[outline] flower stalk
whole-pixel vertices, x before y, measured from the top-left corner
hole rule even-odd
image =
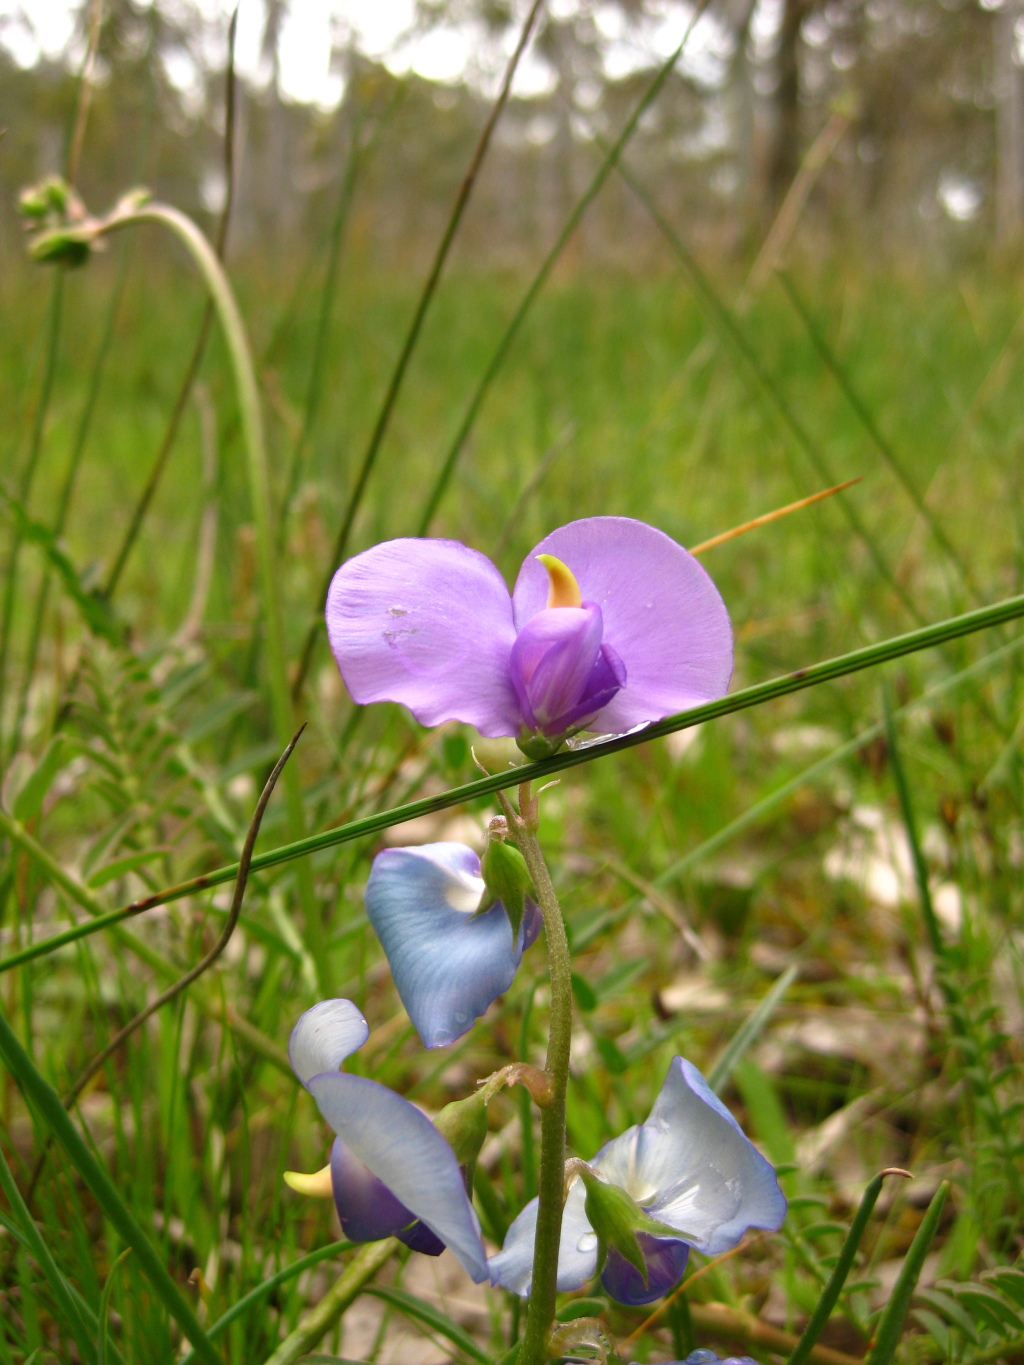
[[[541,1110],[541,1140],[538,1185],[539,1201],[531,1291],[518,1365],[540,1365],[548,1359],[547,1338],[555,1317],[557,1272],[564,1198],[566,1099],[570,1053],[572,1014],[571,963],[568,941],[559,902],[537,838],[538,818],[537,802],[527,781],[519,786],[519,815],[514,812],[504,793],[499,794],[512,836],[527,864],[544,921],[550,976],[550,1018],[546,1067],[552,1090],[551,1101]]]

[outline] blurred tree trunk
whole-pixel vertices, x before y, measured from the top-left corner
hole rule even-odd
[[[1024,77],[1016,60],[1018,42],[1016,27],[1022,16],[1022,0],[1006,0],[996,12],[993,21],[995,89],[997,117],[997,230],[1000,241],[1008,241],[1018,237],[1024,224]]]
[[[776,53],[776,81],[773,136],[768,162],[768,189],[769,207],[773,211],[779,207],[799,166],[800,83],[798,51],[801,25],[808,7],[807,0],[784,0]]]

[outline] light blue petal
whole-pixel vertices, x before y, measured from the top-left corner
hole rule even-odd
[[[691,1063],[676,1056],[648,1119],[605,1146],[592,1163],[612,1182],[622,1185],[657,1219],[679,1230],[688,1242],[706,1255],[717,1255],[735,1246],[748,1228],[776,1229],[782,1223],[787,1207],[772,1166],[754,1148],[731,1115]]]
[[[507,916],[499,904],[474,919],[484,890],[478,857],[467,845],[448,842],[385,850],[375,858],[365,893],[366,910],[387,956],[398,993],[426,1048],[448,1045],[467,1032],[491,1003],[510,986],[522,956],[524,934],[534,924],[523,921],[515,945]]]
[[[290,1062],[300,1081],[307,1086],[312,1077],[321,1073],[338,1070],[345,1058],[362,1046],[369,1034],[369,1028],[361,1013],[351,1001],[339,998],[322,1001],[305,1012],[292,1030],[288,1049]]]
[[[559,1251],[557,1286],[559,1292],[575,1291],[595,1275],[597,1267],[597,1239],[585,1214],[585,1187],[578,1179],[570,1189],[564,1208]],[[501,1252],[491,1257],[488,1263],[492,1283],[524,1297],[528,1296],[531,1284],[538,1203],[536,1198],[528,1203],[510,1226]]]
[[[447,1245],[474,1280],[479,1283],[489,1278],[477,1217],[467,1198],[463,1176],[451,1147],[426,1116],[408,1101],[371,1079],[333,1071],[311,1077],[308,1086],[323,1116],[348,1149],[376,1175],[402,1204],[420,1219]]]

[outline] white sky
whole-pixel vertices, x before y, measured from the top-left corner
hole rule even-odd
[[[366,55],[384,62],[395,74],[415,73],[428,80],[450,83],[466,80],[493,95],[517,35],[508,31],[500,48],[488,38],[482,27],[471,23],[443,25],[421,34],[415,28],[415,0],[292,0],[279,43],[280,80],[284,95],[328,109],[338,104],[343,92],[341,76],[332,67],[331,54],[352,39]],[[679,42],[691,12],[688,0],[650,0],[648,17],[639,24],[627,26],[618,7],[599,1],[590,8],[605,45],[605,72],[613,80],[663,61]],[[0,0],[0,42],[22,66],[31,66],[43,55],[54,59],[67,51],[72,38],[76,0]],[[723,29],[709,16],[704,16],[692,36],[682,68],[706,84],[716,84],[729,46]],[[260,51],[265,18],[264,0],[240,0],[236,56],[239,71],[251,80],[264,81],[270,73],[260,68]],[[554,75],[544,62],[528,50],[519,64],[514,89],[521,96],[540,95],[553,89]],[[234,0],[198,0],[204,15],[226,26]],[[549,11],[559,17],[570,17],[582,0],[549,0]],[[194,75],[185,59],[170,67],[171,78],[186,88]],[[209,53],[211,64],[223,61],[223,53]],[[526,0],[520,0],[516,7],[525,14]]]

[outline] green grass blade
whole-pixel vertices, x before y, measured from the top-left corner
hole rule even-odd
[[[44,355],[42,383],[33,421],[28,453],[17,491],[17,503],[27,506],[38,463],[54,380],[61,328],[63,297],[63,269],[58,266],[53,283]],[[6,691],[6,675],[15,604],[17,600],[16,582],[18,562],[23,536],[21,525],[16,525],[8,552],[4,575],[4,595],[2,613],[0,617],[0,694]]]
[[[106,1170],[101,1166],[65,1111],[59,1096],[36,1068],[13,1031],[5,1015],[0,1012],[0,1054],[28,1100],[32,1104],[124,1243],[132,1249],[154,1292],[196,1350],[197,1357],[210,1365],[222,1365],[222,1361],[157,1253],[122,1198]],[[94,1354],[91,1350],[87,1359],[94,1360]]]
[[[221,1335],[224,1331],[253,1307],[266,1298],[276,1289],[298,1275],[324,1261],[351,1249],[355,1244],[343,1240],[328,1245],[302,1258],[263,1281],[248,1292],[207,1329],[207,1336],[212,1340]],[[180,1365],[193,1365],[197,1355],[194,1350],[187,1353],[180,1361]]]
[[[918,513],[927,524],[935,541],[947,556],[977,601],[977,590],[967,566],[925,500],[889,441],[884,437],[867,404],[860,396],[798,291],[789,273],[778,269],[777,274],[794,309],[803,323],[820,358],[833,375],[852,409],[890,469],[906,492]]]
[[[791,694],[986,629],[1024,617],[1024,596],[1018,596],[833,658],[760,683],[627,734],[562,751],[547,759],[527,763],[323,832],[260,854],[252,860],[252,871],[270,868],[456,805],[550,775]],[[34,858],[74,900],[95,915],[95,919],[0,960],[0,973],[139,913],[233,880],[239,871],[237,863],[206,873],[116,910],[105,912],[86,889],[70,878],[20,824],[0,809],[0,828]]]
[[[879,1321],[866,1365],[891,1365],[899,1342],[900,1335],[917,1281],[920,1275],[926,1255],[934,1238],[950,1187],[947,1180],[940,1184],[908,1251],[888,1302]]]
[[[907,1172],[891,1168],[881,1172],[872,1179],[866,1188],[857,1212],[842,1246],[837,1262],[806,1327],[786,1365],[804,1365],[830,1318],[853,1264],[858,1249],[886,1176],[896,1174],[907,1176]]]
[[[458,192],[400,352],[351,492],[317,601],[324,602],[335,569],[344,558],[353,526],[398,398],[410,362],[454,240],[490,144],[494,129],[506,104],[514,77],[540,9],[541,0],[534,0],[522,27],[517,45],[506,67],[502,85],[478,140],[468,169]],[[318,616],[307,630],[293,686],[293,698],[301,694],[322,622]]]
[[[923,921],[930,945],[937,959],[941,961],[945,950],[931,895],[927,868],[918,835],[916,820],[887,689],[883,689],[883,706],[889,754],[904,824],[911,853]]]
[[[131,1253],[131,1248],[127,1247],[117,1258],[111,1267],[106,1279],[100,1300],[99,1321],[100,1334],[99,1339],[98,1365],[108,1365],[108,1342],[110,1303],[114,1286],[116,1282],[116,1273],[123,1262]]]
[[[823,453],[799,418],[774,379],[765,367],[745,332],[717,292],[670,222],[663,215],[645,188],[623,164],[619,164],[619,173],[651,216],[684,267],[726,339],[744,362],[760,394],[768,399],[800,451],[817,475],[830,488],[839,482]],[[836,498],[854,533],[866,548],[880,576],[918,623],[923,620],[921,612],[891,569],[849,495],[840,492]]]
[[[678,46],[658,70],[613,144],[605,149],[604,159],[584,193],[573,209],[519,304],[475,390],[455,436],[447,452],[414,535],[423,536],[427,534],[491,384],[501,368],[522,324],[565,247],[618,162],[620,155],[676,65],[698,21],[708,6],[709,0],[701,0],[694,10]]]
[[[708,1072],[707,1081],[712,1090],[718,1095],[725,1086],[735,1066],[758,1038],[784,996],[799,974],[799,966],[793,963],[781,975],[736,1032]]]
[[[76,1343],[84,1361],[96,1362],[96,1347],[91,1333],[67,1282],[45,1242],[23,1198],[1,1148],[0,1150],[0,1185],[14,1214],[18,1220],[22,1236],[31,1254],[46,1278],[66,1326]]]

